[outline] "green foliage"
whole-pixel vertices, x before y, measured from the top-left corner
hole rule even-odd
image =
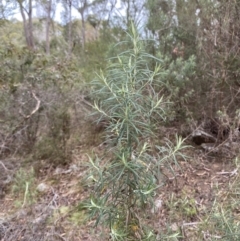
[[[34,153],[36,158],[41,159],[49,159],[52,163],[59,164],[65,164],[69,156],[69,151],[67,148],[67,142],[70,137],[70,130],[71,126],[69,113],[65,110],[60,108],[58,110],[54,109],[48,113],[48,120],[50,124],[48,128],[48,132],[45,137],[42,134],[42,139],[39,140],[34,148]]]
[[[32,160],[48,159],[53,165],[64,164],[70,159],[76,145],[81,146],[81,151],[97,146],[105,133],[106,154],[89,157],[89,173],[87,182],[93,191],[84,209],[73,212],[68,221],[81,226],[85,220],[87,209],[96,221],[96,225],[101,224],[107,226],[112,240],[179,240],[190,237],[185,231],[184,222],[180,229],[178,221],[184,219],[192,230],[196,229],[202,239],[217,240],[239,240],[239,180],[236,167],[231,180],[236,177],[233,189],[224,194],[224,199],[219,193],[210,213],[203,213],[208,209],[202,201],[198,204],[193,196],[183,193],[165,202],[170,219],[156,237],[147,220],[158,189],[163,183],[161,170],[173,173],[179,165],[178,160],[186,158],[182,153],[184,140],[176,135],[176,144],[167,138],[161,139],[164,134],[158,126],[176,124],[178,120],[187,120],[205,115],[213,117],[217,115],[222,127],[227,126],[234,142],[238,141],[237,137],[231,135],[236,130],[239,135],[239,63],[239,42],[240,6],[239,1],[219,1],[207,0],[189,1],[183,0],[169,1],[165,0],[123,1],[128,7],[126,16],[116,16],[114,6],[109,9],[101,9],[107,2],[101,0],[91,3],[91,14],[86,17],[85,27],[86,41],[84,49],[81,40],[82,21],[78,19],[72,20],[72,35],[70,39],[72,46],[68,46],[70,22],[63,26],[52,21],[53,28],[50,37],[51,55],[45,55],[45,20],[33,19],[35,42],[35,50],[31,51],[25,45],[22,22],[0,19],[0,125],[0,157],[5,158],[6,155],[29,155]],[[21,168],[15,177],[12,190],[19,205],[23,206],[33,203],[35,195],[33,170],[27,172]],[[86,120],[90,108],[84,97],[86,92],[93,92],[92,96],[96,122],[100,125],[104,123],[106,131],[100,133],[94,128],[90,119]],[[136,20],[146,14],[141,39],[136,30],[129,24],[131,19]],[[102,69],[90,89],[86,91],[84,83],[92,80],[96,69]],[[0,4],[1,13],[7,14],[8,6]],[[69,211],[67,207],[60,207],[59,213],[65,215]],[[125,34],[125,19],[132,34]],[[67,48],[72,48],[72,55],[65,57]],[[101,20],[106,13],[110,19]],[[148,34],[152,39],[146,40]],[[198,223],[193,221],[199,217]],[[143,12],[141,8],[145,2]]]
[[[84,81],[76,58],[69,59],[52,56],[48,56],[40,52],[36,52],[31,51],[25,47],[9,42],[0,41],[0,56],[3,60],[0,64],[0,78],[1,82],[0,95],[1,100],[0,109],[0,120],[3,122],[0,142],[4,143],[0,150],[0,154],[10,154],[17,153],[26,154],[31,152],[36,158],[49,158],[55,163],[65,163],[69,156],[69,151],[67,148],[67,142],[71,134],[71,127],[73,115],[72,109],[74,108],[77,88],[83,88]]]
[[[166,119],[164,108],[162,106],[168,105],[163,101],[163,97],[156,93],[155,89],[159,88],[160,82],[155,80],[159,75],[160,65],[156,64],[155,68],[152,72],[148,66],[148,62],[152,57],[143,51],[143,43],[137,35],[132,37],[131,42],[133,49],[126,51],[114,58],[110,59],[111,63],[108,69],[107,76],[105,77],[102,72],[98,75],[98,81],[95,82],[97,90],[97,95],[100,101],[99,105],[95,102],[95,109],[102,114],[101,118],[105,118],[113,124],[108,127],[108,134],[116,133],[116,140],[113,140],[123,147],[127,145],[131,146],[138,143],[139,137],[145,136],[147,138],[153,134],[152,129],[154,121],[160,121]],[[157,58],[156,61],[160,62]]]
[[[239,80],[239,68],[237,67],[239,62],[238,51],[239,42],[238,40],[240,32],[238,27],[240,22],[240,19],[238,14],[240,6],[238,1],[213,1],[201,0],[199,2],[201,6],[204,6],[201,10],[200,18],[202,23],[199,25],[197,42],[198,46],[198,70],[200,78],[199,84],[200,90],[205,93],[201,99],[204,104],[204,112],[208,112],[212,116],[216,115],[216,112],[224,106],[228,108],[227,112],[232,116],[238,107],[239,98],[238,94]]]
[[[170,100],[174,103],[174,108],[171,108],[175,111],[167,113],[170,120],[176,117],[189,117],[190,113],[188,104],[192,99],[196,90],[197,86],[194,77],[196,73],[196,60],[195,56],[191,56],[189,59],[185,60],[182,58],[177,58],[176,60],[169,63],[169,59],[165,58],[165,67],[163,72],[161,75],[162,81],[164,84]]]
[[[86,214],[82,211],[77,211],[79,212],[74,212],[70,218],[69,217],[70,222],[71,222],[76,225],[80,225],[84,224],[87,218]]]
[[[35,189],[34,188],[35,176],[33,168],[29,169],[31,170],[20,169],[16,174],[12,187],[12,191],[15,196],[19,198],[23,198],[23,202],[18,199],[16,201],[16,205],[21,205],[23,208],[25,205],[29,205],[36,201],[35,200],[36,194],[37,194]]]
[[[240,232],[239,230],[240,226],[240,221],[235,218],[235,214],[229,209],[225,209],[220,206],[219,207],[215,207],[215,209],[211,215],[211,219],[210,217],[211,222],[215,224],[215,229],[217,232],[219,237],[221,237],[221,239],[225,241],[230,240],[236,241],[239,240]]]
[[[219,189],[219,186],[216,185],[217,194],[212,206],[212,210],[206,214],[207,218],[203,224],[203,229],[208,229],[213,241],[214,240],[219,240],[220,237],[223,241],[231,240],[235,241],[239,240],[240,234],[240,219],[238,214],[239,210],[239,195],[240,187],[239,183],[240,177],[239,173],[236,173],[229,183],[228,187],[223,190]],[[240,162],[239,161],[240,159],[239,154],[235,159],[235,170],[233,170],[233,173],[239,169]]]
[[[154,41],[149,42],[148,51],[159,58],[163,59],[163,73],[162,80],[166,86],[167,94],[170,95],[170,99],[174,104],[174,111],[167,114],[170,120],[177,118],[185,119],[193,116],[196,109],[189,107],[189,103],[194,100],[192,97],[196,95],[196,90],[199,91],[199,80],[195,79],[197,62],[196,56],[197,50],[196,36],[197,26],[197,21],[196,10],[198,6],[195,2],[182,0],[176,1],[162,1],[148,0],[146,3],[146,9],[150,15],[146,26],[150,31]]]
[[[96,69],[100,69],[104,70],[106,68],[106,64],[107,64],[106,58],[114,56],[116,56],[116,52],[119,53],[119,50],[115,48],[116,40],[115,36],[117,35],[121,35],[121,30],[119,29],[117,30],[108,26],[108,24],[103,22],[104,28],[103,28],[99,30],[92,29],[88,30],[94,33],[95,33],[96,37],[94,40],[91,40],[86,43],[85,48],[85,53],[82,53],[78,60],[81,65],[82,73],[83,76],[86,81],[89,82],[94,78],[95,78],[95,73]],[[72,50],[76,53],[78,53],[77,47]],[[96,33],[94,32],[99,31]]]
[[[154,234],[149,230],[143,229],[142,217],[144,219],[145,215],[144,211],[153,206],[153,199],[156,190],[161,184],[158,173],[160,163],[163,164],[166,160],[170,161],[171,157],[176,157],[179,150],[183,142],[179,139],[177,147],[172,149],[170,145],[164,149],[159,148],[159,155],[153,156],[154,143],[149,142],[154,135],[153,131],[155,127],[166,119],[165,111],[168,107],[168,103],[164,99],[157,90],[161,87],[161,60],[155,58],[144,51],[144,43],[140,38],[133,25],[131,33],[128,35],[130,42],[125,46],[133,46],[117,56],[109,60],[109,65],[106,76],[102,72],[98,75],[98,79],[93,83],[96,89],[94,95],[99,100],[95,102],[94,107],[99,118],[98,121],[107,120],[109,124],[106,130],[108,147],[111,154],[109,160],[88,157],[91,167],[88,179],[94,181],[94,191],[92,194],[90,202],[86,204],[92,217],[96,218],[96,225],[102,223],[108,226],[112,240],[153,240]],[[154,70],[149,69],[148,63],[151,59],[155,59],[156,63]]]
[[[190,221],[197,216],[198,212],[197,206],[194,198],[191,198],[183,192],[180,196],[176,197],[173,193],[170,199],[167,203],[168,209],[169,209],[170,217],[172,220],[176,220],[180,218],[185,220],[189,220]]]

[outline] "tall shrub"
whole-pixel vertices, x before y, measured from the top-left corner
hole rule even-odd
[[[97,158],[89,158],[92,167],[89,175],[89,179],[94,180],[94,190],[92,194],[91,199],[87,206],[90,210],[91,216],[96,218],[96,226],[100,223],[107,225],[109,228],[112,240],[150,240],[154,237],[153,233],[142,226],[147,213],[143,211],[151,207],[153,203],[152,198],[161,184],[159,172],[161,164],[175,156],[181,148],[182,140],[178,139],[177,147],[168,146],[164,148],[155,146],[152,140],[154,136],[154,130],[159,123],[163,122],[166,118],[165,111],[168,107],[168,104],[161,95],[161,60],[155,58],[144,51],[144,41],[141,40],[133,25],[130,34],[128,34],[129,42],[120,43],[129,48],[117,56],[109,60],[109,66],[105,75],[101,72],[94,84],[96,91],[93,93],[97,100],[94,107],[99,117],[98,121],[104,120],[109,123],[106,129],[109,154],[109,160]],[[156,66],[153,71],[148,67],[148,63],[154,58],[156,62]],[[160,153],[153,155],[154,151],[158,150]]]

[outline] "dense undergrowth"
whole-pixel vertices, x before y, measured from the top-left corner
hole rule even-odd
[[[197,26],[188,25],[184,18],[179,18],[179,24],[185,28],[158,30],[158,24],[163,24],[169,16],[161,15],[162,22],[154,24],[154,2],[149,2],[149,26],[153,39],[147,40],[141,29],[137,30],[133,24],[128,23],[126,33],[120,26],[102,25],[98,33],[98,38],[87,42],[83,48],[80,42],[74,42],[72,56],[66,55],[67,37],[52,38],[52,54],[42,52],[43,44],[38,43],[34,50],[25,46],[23,35],[19,31],[20,22],[1,21],[0,60],[0,184],[2,207],[11,206],[1,214],[0,227],[0,240],[20,240],[20,236],[28,240],[85,240],[129,240],[239,240],[239,129],[239,118],[238,19],[234,10],[239,4],[222,3],[217,10],[210,7],[202,10],[202,22]],[[221,13],[219,24],[204,27]],[[193,137],[200,132],[197,143]],[[11,25],[16,33],[12,37]],[[97,33],[97,29],[88,27]],[[156,35],[159,30],[163,35]],[[18,227],[13,234],[14,226]],[[16,212],[23,209],[23,213]]]

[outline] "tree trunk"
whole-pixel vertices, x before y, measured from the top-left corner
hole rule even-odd
[[[23,21],[24,33],[27,45],[30,49],[34,49],[33,35],[32,20],[32,0],[29,0],[29,11],[27,12],[23,5],[23,3],[22,1],[18,1],[19,6],[21,15],[23,19]],[[28,16],[28,21],[26,18],[25,12],[26,12]]]
[[[69,58],[71,58],[72,50],[72,0],[69,0],[68,3],[69,20],[68,23],[68,54]]]
[[[88,8],[90,6],[88,2],[88,0],[79,0],[76,2],[72,2],[73,5],[72,5],[79,13],[81,17],[81,21],[82,25],[81,27],[82,43],[82,50],[84,54],[85,51],[85,44],[86,42],[85,29],[86,31],[85,26],[85,12]]]
[[[81,28],[82,40],[82,47],[84,53],[85,50],[85,41],[86,43],[85,34],[85,23],[84,14],[84,10],[80,12],[81,16],[81,20],[82,24]]]
[[[52,4],[52,0],[49,0],[49,1],[46,7],[47,9],[47,13],[46,28],[46,54],[48,54],[49,56],[50,52],[50,32],[51,16]]]
[[[28,26],[29,32],[28,30],[29,38],[29,47],[32,49],[34,49],[34,45],[33,34],[32,17],[32,0],[29,0],[29,4],[28,19]]]
[[[28,46],[29,46],[28,33],[27,22],[25,14],[23,8],[22,3],[19,2],[19,5],[21,14],[23,21],[24,33],[27,45]]]

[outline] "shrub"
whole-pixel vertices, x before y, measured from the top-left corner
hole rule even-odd
[[[33,154],[34,159],[48,159],[56,164],[65,163],[69,159],[70,149],[68,140],[71,139],[71,143],[77,143],[72,137],[73,129],[76,135],[76,128],[72,126],[79,124],[79,117],[83,119],[85,115],[81,99],[79,102],[79,92],[83,90],[83,86],[84,82],[81,75],[76,58],[68,59],[61,58],[61,60],[54,56],[48,56],[40,52],[34,52],[12,43],[2,43],[0,40],[0,56],[3,60],[0,64],[0,98],[1,102],[0,107],[0,122],[3,123],[0,133],[0,155],[27,154]],[[83,127],[82,120],[81,122],[81,129]]]
[[[96,90],[93,95],[97,98],[94,106],[99,122],[103,120],[107,121],[106,136],[110,159],[102,158],[93,158],[89,157],[91,167],[88,180],[93,180],[94,184],[94,189],[90,201],[86,206],[89,210],[92,217],[96,218],[96,226],[100,223],[108,225],[112,240],[151,240],[154,236],[153,232],[144,225],[147,212],[143,212],[153,205],[152,199],[155,194],[158,187],[162,185],[160,178],[160,165],[168,161],[175,160],[178,152],[182,147],[182,138],[178,139],[177,147],[173,147],[170,143],[164,149],[160,146],[155,146],[154,139],[154,131],[157,126],[166,120],[166,111],[169,107],[168,103],[161,94],[161,60],[155,58],[156,64],[154,70],[149,69],[148,64],[154,57],[148,54],[144,50],[144,43],[140,38],[133,25],[131,34],[127,34],[130,40],[125,46],[130,46],[129,49],[123,52],[116,57],[109,60],[109,65],[106,76],[101,72],[94,84]],[[159,154],[153,154],[155,150],[158,150]]]

